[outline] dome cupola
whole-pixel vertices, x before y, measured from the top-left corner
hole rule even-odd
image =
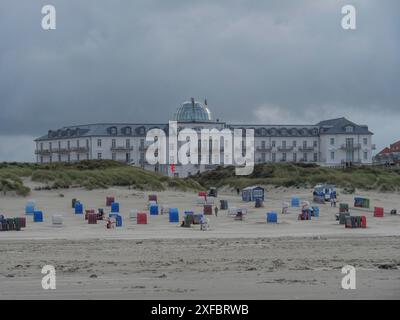
[[[191,98],[191,101],[187,101],[183,102],[181,106],[177,110],[174,116],[174,121],[191,121],[195,122],[200,121],[198,122],[205,121],[211,121],[211,114],[207,106],[207,101],[206,99],[204,105],[199,102],[194,100],[194,98]]]

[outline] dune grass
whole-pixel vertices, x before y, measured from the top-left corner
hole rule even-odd
[[[215,170],[202,173],[185,179],[171,178],[152,172],[118,162],[107,160],[92,160],[73,163],[34,164],[28,163],[0,163],[0,192],[6,193],[13,192],[24,197],[29,194],[30,190],[23,182],[22,178],[27,177],[33,181],[43,183],[45,189],[59,189],[75,187],[83,187],[89,190],[117,186],[129,187],[135,189],[160,191],[168,189],[174,189],[183,191],[192,190],[203,190],[211,186],[221,187],[226,186],[234,188],[241,188],[255,184],[289,187],[311,187],[318,183],[331,183],[348,190],[376,190],[384,192],[400,191],[400,168],[391,169],[367,166],[348,169],[339,169],[322,167],[312,164],[270,163],[256,165],[252,174],[248,176],[236,176],[234,167],[220,167]]]
[[[83,187],[89,190],[103,188],[107,188],[113,186],[124,186],[136,189],[160,191],[171,188],[184,191],[189,190],[199,190],[203,188],[195,181],[191,179],[179,179],[166,177],[156,173],[144,170],[140,168],[127,165],[118,162],[105,160],[93,160],[89,161],[82,161],[78,163],[62,163],[46,164],[4,163],[0,164],[0,191],[7,192],[11,191],[15,192],[19,195],[25,195],[29,194],[30,189],[23,185],[21,177],[29,177],[33,181],[43,183],[46,189],[60,189],[74,187]]]
[[[376,190],[385,192],[390,191],[400,191],[400,168],[389,169],[380,167],[364,166],[345,169],[321,167],[313,164],[269,163],[267,164],[257,164],[252,174],[248,176],[235,176],[234,167],[220,167],[211,172],[206,172],[197,175],[193,178],[204,186],[222,186],[226,185],[235,188],[241,188],[257,184],[290,187],[312,187],[318,183],[330,183],[349,190],[359,189],[364,190]]]

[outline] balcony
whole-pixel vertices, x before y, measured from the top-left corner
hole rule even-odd
[[[313,146],[301,146],[297,149],[300,151],[305,152],[311,152],[315,150],[315,147]]]
[[[288,152],[293,150],[295,148],[292,146],[280,146],[279,148],[278,146],[278,151],[284,152]]]
[[[51,152],[54,153],[64,154],[69,153],[70,150],[67,148],[55,148],[51,149]]]
[[[353,150],[359,149],[361,148],[361,144],[359,143],[354,144],[350,144],[346,143],[348,144],[342,144],[340,147],[340,149],[348,151]]]
[[[273,148],[270,146],[257,146],[256,149],[256,151],[269,151]]]
[[[35,154],[42,155],[50,155],[51,151],[48,149],[37,149],[39,150],[35,150]]]
[[[73,147],[69,149],[72,151],[78,153],[87,153],[89,151],[89,147]]]
[[[126,152],[133,151],[133,146],[112,146],[111,149],[111,151],[118,152]]]

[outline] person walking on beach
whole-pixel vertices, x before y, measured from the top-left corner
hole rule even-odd
[[[240,194],[240,189],[238,187],[236,190],[237,192],[238,197]]]
[[[330,195],[330,202],[332,208],[334,205],[335,198],[333,192],[331,192]]]
[[[214,209],[215,214],[216,218],[218,215],[218,208],[216,205]]]

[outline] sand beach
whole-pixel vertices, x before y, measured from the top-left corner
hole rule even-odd
[[[181,215],[186,209],[202,213],[202,206],[196,204],[197,193],[180,191],[148,192],[118,188],[88,191],[80,188],[46,191],[33,191],[28,199],[35,199],[37,208],[43,211],[44,222],[34,223],[31,216],[27,216],[27,227],[21,231],[0,232],[0,299],[51,299],[287,299],[400,299],[400,216],[387,214],[392,208],[400,208],[399,194],[395,193],[362,192],[362,196],[369,197],[372,206],[383,206],[386,212],[383,218],[373,217],[373,209],[352,208],[354,195],[339,194],[339,201],[349,203],[351,214],[367,216],[367,228],[348,229],[334,220],[339,208],[332,208],[328,202],[320,205],[320,216],[309,221],[297,220],[300,209],[290,207],[286,215],[281,214],[282,203],[294,196],[312,202],[312,190],[268,187],[263,208],[255,208],[253,202],[244,202],[232,190],[220,190],[217,200],[224,199],[233,207],[248,208],[243,221],[236,221],[223,210],[219,210],[218,215],[207,216],[210,220],[210,231],[201,231],[198,225],[183,229],[176,223],[169,223],[168,215],[148,216],[148,225],[139,225],[129,219],[129,211],[133,209],[147,212],[148,194],[157,194],[159,204],[178,208]],[[124,226],[107,230],[104,221],[89,226],[82,215],[76,215],[71,207],[71,198],[78,198],[86,208],[105,208],[106,196],[114,196],[119,204]],[[28,198],[9,195],[0,197],[0,211],[8,217],[25,216],[24,208]],[[41,268],[48,263],[56,268],[57,290],[43,290],[41,284]],[[357,290],[341,289],[341,268],[346,265],[355,266],[357,273]],[[266,214],[270,211],[278,211],[278,224],[266,224]],[[63,224],[60,228],[51,224],[51,214],[62,214]]]

